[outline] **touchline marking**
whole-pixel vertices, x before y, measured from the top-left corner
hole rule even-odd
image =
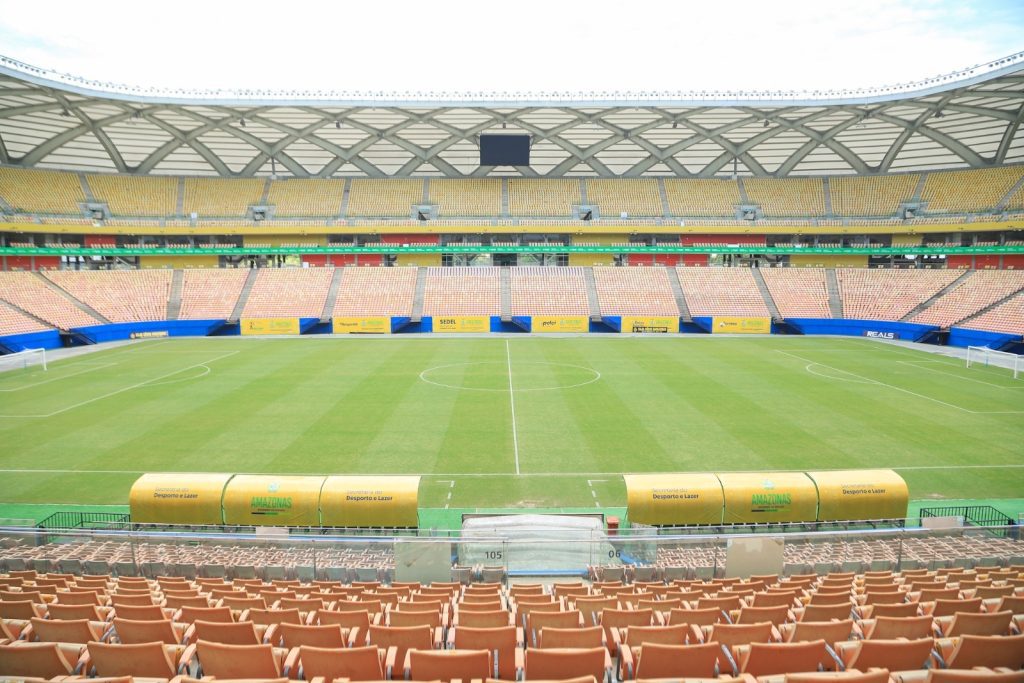
[[[97,365],[90,365],[83,370],[42,381],[14,388],[6,389],[0,389],[0,392],[15,392],[61,380],[116,365],[118,363],[108,363]]]
[[[775,352],[821,367],[827,368],[834,371],[846,374],[868,383],[882,386],[945,406],[971,414],[1019,414],[1024,413],[1024,411],[975,411],[953,404],[949,403],[893,385],[859,375],[815,361],[804,358],[776,348]]]
[[[0,469],[0,473],[27,474],[49,473],[56,474],[82,473],[87,474],[139,474],[155,472],[151,470],[116,470],[54,469],[9,468]],[[892,466],[886,468],[901,471],[930,470],[1003,469],[1024,469],[1024,463],[1012,464],[956,465]],[[669,471],[618,472],[535,472],[518,475],[524,477],[572,477],[597,476],[620,476],[632,474],[654,475],[669,474],[678,474],[679,470]],[[405,473],[410,476],[437,477],[441,476],[470,478],[485,477],[512,477],[511,473]],[[236,472],[236,474],[255,475],[300,476],[311,476],[322,475],[322,472],[265,472]],[[688,471],[693,474],[716,473],[748,473],[752,470],[731,470],[717,469],[701,471]],[[772,470],[773,472],[802,473],[812,469],[810,466],[802,469]],[[848,471],[850,468],[825,468],[815,467],[813,471]],[[156,470],[156,472],[168,474],[195,474],[195,472]],[[395,474],[391,473],[384,473],[389,476]],[[354,474],[368,474],[362,472]]]
[[[206,360],[142,382],[77,403],[62,409],[47,414],[25,415],[0,415],[0,418],[46,418],[61,414],[79,407],[93,403],[97,401],[157,382],[188,370],[232,356],[241,352],[236,350],[211,359]]]
[[[514,396],[515,393],[513,384],[509,342],[507,338],[505,342],[508,371],[509,387],[512,424],[512,429],[515,463],[515,474],[520,475],[520,467],[515,407]]]
[[[954,373],[929,367],[921,367],[917,369],[927,370],[933,372],[954,377],[973,382],[1001,389],[1014,390],[1024,388],[1024,386],[1011,387],[984,381],[973,378],[967,377]],[[897,361],[897,363],[906,364],[915,367],[917,363],[924,361]],[[943,365],[950,365],[945,363],[939,363]]]

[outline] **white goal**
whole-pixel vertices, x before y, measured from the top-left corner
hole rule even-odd
[[[45,349],[26,349],[16,353],[0,356],[0,372],[27,368],[38,365],[44,372],[47,368]]]
[[[967,346],[966,367],[969,368],[973,365],[995,366],[1011,370],[1014,379],[1018,379],[1024,364],[1024,356],[1012,353],[994,350],[983,346]]]

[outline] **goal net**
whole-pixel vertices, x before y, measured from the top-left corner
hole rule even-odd
[[[24,369],[34,366],[40,366],[43,371],[47,370],[45,349],[26,349],[16,353],[0,356],[0,372],[13,370]]]
[[[966,367],[969,368],[975,365],[993,366],[1011,370],[1014,379],[1018,379],[1024,364],[1024,356],[1012,353],[994,350],[983,346],[968,346],[966,357]]]

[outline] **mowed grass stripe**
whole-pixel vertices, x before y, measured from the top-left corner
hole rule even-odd
[[[1024,411],[1024,392],[1003,387],[1024,387],[996,368],[963,369],[952,359],[855,339],[541,338],[523,336],[509,339],[516,388],[573,384],[588,373],[564,365],[592,367],[603,376],[591,385],[558,390],[516,392],[516,405],[523,473],[718,470],[1021,464],[1024,422],[1020,414],[972,414],[880,384],[884,383],[955,404]],[[36,400],[63,409],[73,396],[90,398],[234,351],[239,353],[210,364],[211,374],[170,384],[140,387],[43,419],[0,419],[0,468],[111,470],[350,473],[454,472],[512,473],[513,463],[504,338],[451,340],[221,339],[172,340],[104,351],[54,363],[53,368],[118,360],[117,367],[32,387]],[[455,477],[452,505],[498,507],[509,504],[594,506],[586,475],[566,477]],[[124,503],[135,473],[29,473],[4,473],[5,502]],[[1024,488],[1024,469],[904,470],[913,497],[986,497],[1016,495]],[[456,388],[463,383],[494,391],[468,391],[423,383],[420,372],[441,365],[453,365],[439,377]],[[832,367],[834,377],[815,376],[779,349]],[[599,494],[602,505],[623,505],[620,477]],[[440,486],[424,488],[423,504],[443,506],[447,493]],[[20,409],[13,393],[0,395],[0,414]],[[906,361],[932,363],[954,375],[920,372]],[[868,383],[846,381],[841,369],[860,375]]]

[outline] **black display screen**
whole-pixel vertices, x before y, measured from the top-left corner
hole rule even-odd
[[[480,166],[528,166],[530,162],[530,135],[502,135],[480,135]]]

